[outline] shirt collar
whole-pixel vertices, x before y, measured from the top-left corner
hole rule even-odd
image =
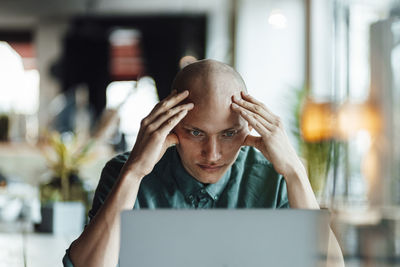
[[[173,149],[173,155],[172,166],[176,166],[175,168],[173,167],[173,175],[177,183],[179,189],[185,196],[185,198],[189,199],[193,198],[197,194],[206,192],[212,199],[217,200],[220,196],[228,182],[230,177],[231,171],[230,167],[217,183],[212,184],[204,185],[188,173],[183,166],[178,153],[175,146]]]

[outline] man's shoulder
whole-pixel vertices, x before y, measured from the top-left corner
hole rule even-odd
[[[253,147],[249,146],[242,146],[240,150],[238,157],[236,161],[236,164],[242,164],[247,166],[256,165],[261,165],[266,167],[267,168],[273,168],[272,164],[268,161],[260,151]]]
[[[117,178],[114,176],[117,176],[128,159],[130,155],[130,151],[129,151],[122,153],[115,156],[107,162],[104,168],[105,171],[113,174],[114,178]],[[171,147],[167,149],[167,150],[159,161],[154,167],[153,170],[148,176],[151,176],[161,171],[159,170],[164,168],[162,167],[165,166],[172,161],[172,156],[174,152],[175,147]]]
[[[237,159],[233,166],[234,174],[245,176],[246,178],[251,180],[258,179],[261,177],[269,177],[268,181],[275,180],[278,182],[281,178],[281,174],[277,173],[271,162],[267,160],[260,151],[253,147],[242,147],[239,154]]]
[[[229,190],[234,190],[234,192],[241,192],[238,196],[241,203],[239,206],[248,207],[264,207],[272,208],[283,207],[287,201],[285,182],[282,176],[278,173],[276,171],[273,166],[264,156],[260,151],[253,147],[242,147],[236,161],[232,167],[232,176],[233,178]]]
[[[109,181],[109,182],[113,181],[117,179],[122,168],[127,160],[128,160],[130,152],[129,151],[127,152],[122,153],[116,155],[107,162],[102,170],[101,181],[105,179]]]
[[[89,213],[90,219],[94,216],[99,208],[105,200],[110,191],[117,180],[122,169],[124,165],[127,161],[130,155],[130,151],[116,155],[105,164],[101,175],[100,180],[96,189],[95,196],[92,209]],[[140,188],[155,188],[160,186],[160,182],[165,183],[164,179],[160,179],[158,178],[163,177],[162,173],[165,172],[172,155],[173,155],[173,149],[169,148],[164,155],[156,165],[151,173],[147,175],[141,184]]]
[[[112,158],[106,163],[106,167],[112,168],[115,169],[121,169],[122,167],[128,159],[130,154],[130,151],[125,152],[120,154],[118,154]]]

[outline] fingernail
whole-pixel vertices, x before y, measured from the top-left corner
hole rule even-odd
[[[234,108],[238,108],[239,107],[236,103],[232,103],[232,107]]]
[[[193,108],[194,106],[194,104],[192,103],[188,103],[187,106],[189,108]]]

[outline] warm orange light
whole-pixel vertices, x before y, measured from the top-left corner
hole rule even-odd
[[[300,123],[301,133],[304,140],[310,142],[315,142],[330,139],[334,137],[334,119],[335,117],[332,103],[324,102],[319,103],[308,99],[304,104],[302,111]]]
[[[304,104],[301,115],[300,126],[303,139],[309,142],[315,142],[335,138],[345,140],[347,140],[355,136],[360,130],[366,130],[371,136],[375,136],[379,134],[382,128],[382,116],[377,107],[369,102],[357,103],[353,103],[347,102],[343,104],[335,111],[332,103],[328,102],[315,102],[309,98]]]
[[[337,122],[338,122],[337,133],[337,137],[341,139],[348,139],[353,137],[361,130],[365,130],[369,132],[371,136],[376,136],[381,130],[382,124],[381,115],[377,107],[369,103],[345,103],[339,108]]]

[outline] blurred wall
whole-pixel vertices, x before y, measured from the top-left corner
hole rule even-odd
[[[41,19],[37,22],[37,26],[35,29],[35,42],[37,53],[37,58],[38,68],[40,75],[40,89],[39,112],[38,116],[41,130],[49,121],[49,117],[48,106],[51,101],[61,90],[61,86],[57,80],[51,75],[49,67],[59,58],[62,52],[62,39],[67,29],[68,23],[66,19],[56,19]]]
[[[280,1],[268,0],[240,0],[238,8],[237,34],[236,45],[236,67],[243,77],[250,93],[263,102],[275,113],[281,117],[288,132],[293,124],[293,105],[296,101],[295,89],[302,89],[304,83],[305,49],[304,2],[300,0],[284,0]]]
[[[206,57],[215,59],[230,63],[235,55],[235,66],[243,76],[248,86],[249,91],[269,106],[271,110],[282,117],[285,125],[289,128],[293,117],[291,108],[293,104],[292,99],[294,89],[302,88],[304,77],[304,5],[303,0],[237,0],[236,19],[236,33],[235,52],[233,49],[231,32],[232,28],[231,21],[233,1],[225,0],[206,0],[202,1],[190,0],[183,1],[179,0],[171,1],[150,0],[144,1],[139,0],[89,1],[72,0],[68,1],[56,0],[21,0],[17,1],[9,0],[1,0],[0,5],[0,30],[13,28],[32,29],[35,33],[39,60],[38,64],[41,76],[39,121],[41,130],[46,126],[49,100],[60,91],[60,86],[49,73],[49,65],[56,60],[60,52],[60,40],[64,34],[71,18],[78,15],[108,15],[119,16],[151,14],[207,14],[207,20]],[[279,21],[282,17],[285,21],[283,27],[279,26]],[[275,13],[275,20],[269,21]]]

